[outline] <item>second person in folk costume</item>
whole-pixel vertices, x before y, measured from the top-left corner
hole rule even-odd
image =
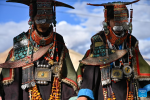
[[[138,97],[138,89],[140,88],[144,88],[148,90],[146,91],[150,91],[150,67],[143,58],[140,53],[138,46],[138,41],[132,34],[131,36],[132,30],[132,19],[133,9],[131,9],[130,17],[130,21],[128,24],[128,20],[129,14],[126,5],[128,5],[139,1],[140,0],[136,0],[132,2],[112,2],[101,4],[89,4],[87,5],[100,6],[104,6],[104,10],[105,20],[103,24],[104,31],[101,31],[93,36],[92,35],[91,41],[92,43],[90,47],[91,47],[86,53],[80,64],[77,72],[78,78],[77,80],[80,87],[77,100],[140,100],[140,97]]]

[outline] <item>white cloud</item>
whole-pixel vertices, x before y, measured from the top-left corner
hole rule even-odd
[[[58,33],[62,35],[68,48],[70,49],[70,48],[76,51],[79,51],[80,53],[84,53],[84,51],[80,51],[82,47],[83,48],[86,50],[90,47],[90,40],[91,34],[87,29],[82,27],[83,26],[77,25],[72,25],[64,21],[63,21],[57,24],[57,28],[56,28]],[[13,44],[13,37],[17,36],[18,35],[24,31],[26,32],[29,28],[29,25],[26,23],[29,21],[23,21],[19,23],[12,22],[4,23],[5,24],[0,24],[0,31],[1,29],[0,34],[1,38],[0,41],[1,45],[2,45],[0,49],[0,52],[2,52],[6,50],[12,46]]]
[[[57,24],[57,32],[63,36],[66,44],[68,48],[70,48],[76,51],[80,51],[78,52],[83,53],[85,52],[78,50],[82,48],[80,46],[86,50],[87,49],[90,47],[90,40],[91,34],[87,29],[88,28],[83,28],[82,26],[78,25],[72,25],[64,21],[63,21]],[[89,46],[89,47],[87,47],[87,43]]]
[[[136,4],[135,6],[135,4],[132,6],[134,10],[133,11],[133,35],[137,37],[139,39],[145,39],[150,38],[150,33],[149,29],[150,25],[150,5],[149,5],[145,2],[143,2],[147,0],[141,0],[138,4],[138,5]]]
[[[141,54],[145,56],[150,58],[150,40],[139,40],[139,46]]]
[[[0,43],[1,43],[0,52],[2,52],[6,50],[12,46],[13,44],[13,37],[14,37],[23,32],[23,31],[27,31],[27,30],[29,27],[27,23],[29,21],[23,21],[19,23],[12,22],[4,23],[0,23],[0,38],[1,36]]]

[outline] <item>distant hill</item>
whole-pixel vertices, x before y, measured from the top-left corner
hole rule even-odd
[[[73,63],[75,70],[77,70],[79,63],[79,59],[80,61],[83,57],[83,55],[70,49],[69,51],[70,57]],[[0,63],[4,63],[9,51],[10,51],[11,48],[9,48],[9,49],[2,53],[0,53]],[[149,59],[146,57],[144,57],[148,64],[150,64],[150,59]],[[1,68],[0,70],[1,72]]]
[[[0,53],[0,63],[6,62],[5,61],[6,59],[10,50],[12,49],[10,47],[9,49],[5,51],[2,53]]]

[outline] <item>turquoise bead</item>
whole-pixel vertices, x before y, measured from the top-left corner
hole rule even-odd
[[[41,76],[44,76],[44,73],[42,73]]]
[[[32,25],[32,21],[29,21],[28,24],[31,25]]]

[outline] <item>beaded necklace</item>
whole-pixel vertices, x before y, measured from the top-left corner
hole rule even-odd
[[[36,30],[34,30],[31,35],[32,40],[34,40],[35,41],[37,45],[46,45],[50,44],[53,40],[54,33],[53,32],[51,33],[50,34],[48,37],[42,37],[38,34]]]
[[[52,87],[52,91],[48,100],[60,100],[61,90],[61,83],[58,78],[54,77],[54,79]],[[31,93],[29,97],[30,99],[31,100],[43,100],[39,91],[38,90],[37,85],[35,85],[35,86],[29,89],[29,93]]]
[[[123,37],[117,37],[113,32],[111,27],[108,27],[109,31],[109,34],[107,35],[105,34],[107,40],[109,40],[112,45],[112,46],[116,44],[117,45],[118,45],[122,44],[127,37],[128,35],[127,30],[126,33]]]
[[[52,41],[53,40],[54,40],[53,45],[49,50],[49,53],[45,53],[47,54],[44,56],[45,61],[46,59],[52,66],[54,63],[54,54],[56,50],[56,55],[57,55],[55,59],[58,63],[59,59],[58,54],[57,42],[56,37],[56,33],[52,33],[49,37],[48,35],[48,38],[45,39],[47,40],[46,44],[49,43],[49,45]],[[47,100],[60,100],[61,90],[61,83],[57,77],[54,77],[53,85],[52,86],[52,90],[50,96],[51,97]],[[37,87],[37,85],[35,85],[35,86],[29,89],[30,97],[29,95],[30,100],[43,100],[39,91]],[[36,37],[36,38],[35,40],[35,35],[37,35],[37,34],[34,30],[31,35],[31,36],[33,40],[34,43],[35,41],[37,45],[39,45],[40,37]]]

